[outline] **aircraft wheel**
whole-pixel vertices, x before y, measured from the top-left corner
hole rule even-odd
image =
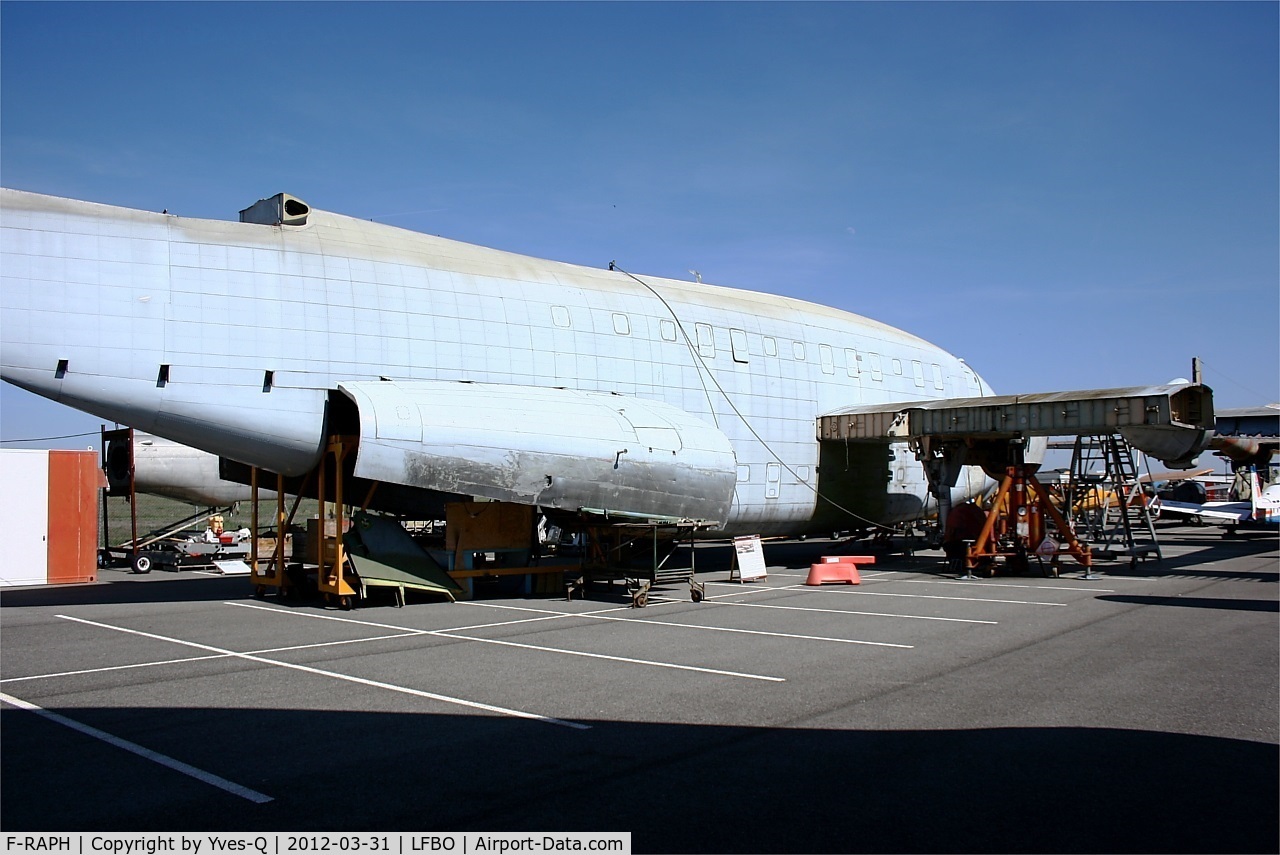
[[[153,568],[153,560],[150,555],[144,553],[140,553],[132,558],[131,565],[132,571],[137,574],[149,574]]]

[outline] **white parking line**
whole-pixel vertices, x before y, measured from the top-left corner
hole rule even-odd
[[[106,732],[45,709],[33,703],[0,692],[0,701],[34,713],[54,722],[139,756],[210,785],[258,804],[272,802],[273,798],[254,790]]]
[[[73,676],[77,676],[140,668],[233,658],[234,654],[219,654],[205,656],[178,658],[70,671],[0,679],[0,683],[19,682]],[[315,643],[311,644],[253,650],[246,653],[255,655],[343,645],[398,638],[412,633],[401,632],[393,635]]]
[[[466,627],[461,629],[438,630],[424,630],[420,629],[406,630],[405,635],[431,636],[566,655],[710,674],[771,682],[785,682],[785,678],[688,665],[543,646],[496,639],[479,638],[456,634],[464,630],[477,627]],[[329,620],[366,626],[386,627],[387,625],[328,615],[312,614],[254,604],[227,602],[226,604],[261,610],[287,616]],[[502,623],[487,624],[483,627],[498,627],[526,623],[527,619]]]
[[[939,621],[993,625],[997,625],[997,621],[905,614],[867,612],[839,609],[829,609],[801,606],[788,606],[768,604],[715,601],[709,605],[736,607],[770,609],[852,615]]]
[[[178,664],[227,658],[225,654],[216,654],[212,655],[163,660],[79,670],[7,678],[1,679],[0,683],[6,683],[102,673],[111,671],[132,669],[174,664]]]
[[[783,638],[906,649],[913,649],[915,645],[908,645],[892,643],[818,636],[813,636],[736,628],[707,626],[638,618],[629,618],[598,613],[585,612],[572,615],[578,617],[599,620],[634,623],[655,626],[670,626],[684,629],[755,635],[779,638]],[[541,610],[494,604],[463,601],[460,605],[534,611]]]
[[[1093,593],[1112,593],[1116,591],[1088,586],[1075,586],[1051,584],[1043,584],[1039,585],[993,582],[978,582],[949,578],[941,579],[895,579],[890,581],[917,584],[940,584],[953,585],[962,584],[966,587],[1021,588],[1037,590],[1060,591],[1083,591]]]
[[[953,597],[949,596],[851,590],[847,588],[823,586],[824,592],[846,595],[892,597],[945,600],[1000,604],[1015,604],[1057,607],[1062,607],[1068,604],[1045,602],[972,597]],[[799,585],[786,587],[789,589],[804,590],[807,586]]]
[[[154,639],[219,653],[241,659],[317,675],[475,709],[581,730],[590,729],[590,725],[573,722],[533,713],[438,694],[298,664],[266,658],[252,654],[240,653],[212,646],[66,615],[55,615],[59,618],[83,624]]]

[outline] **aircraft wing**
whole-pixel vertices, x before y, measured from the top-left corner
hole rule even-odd
[[[1201,505],[1193,503],[1163,500],[1158,500],[1159,511],[1162,516],[1170,513],[1189,517],[1193,516],[1205,519],[1240,522],[1249,521],[1253,515],[1248,503],[1226,503],[1216,506],[1207,504]]]
[[[829,412],[819,417],[819,437],[823,440],[867,440],[932,438],[939,442],[968,442],[1014,438],[1121,433],[1136,448],[1162,460],[1172,468],[1189,469],[1195,456],[1207,446],[1213,427],[1212,390],[1200,384],[1179,383],[1158,386],[1115,388],[960,399],[942,399],[887,405],[860,405]]]

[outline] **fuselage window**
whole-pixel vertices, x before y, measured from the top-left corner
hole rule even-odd
[[[747,335],[743,330],[730,328],[730,339],[733,358],[735,362],[747,364],[749,360],[748,356]]]
[[[810,477],[810,469],[808,465],[797,466],[796,472],[798,480],[802,482],[808,482]]]
[[[938,390],[944,390],[945,388],[943,371],[940,365],[936,364],[932,364],[931,367],[934,388]]]
[[[912,363],[914,385],[920,388],[925,388],[925,378],[922,363],[917,360],[913,360]]]
[[[739,464],[737,467],[737,481],[740,483],[745,483],[750,481],[750,465],[746,464]]]
[[[660,333],[663,340],[673,342],[677,341],[676,330],[676,326],[674,322],[670,320],[660,320]]]
[[[892,361],[892,366],[894,374],[900,376],[903,372],[903,366],[901,360],[895,357]]]
[[[696,334],[699,354],[704,358],[715,358],[714,334],[712,328],[709,324],[698,323],[696,326]]]
[[[617,335],[630,335],[631,330],[628,315],[621,313],[613,313],[612,317],[614,330]]]
[[[878,353],[872,352],[868,354],[868,360],[870,364],[872,379],[875,381],[882,381],[883,377],[881,359]]]
[[[835,368],[833,351],[830,345],[822,344],[819,346],[822,371],[827,374],[834,374]]]
[[[805,361],[805,348],[803,342],[795,341],[793,344],[793,357],[798,361]]]
[[[776,341],[773,337],[767,336],[763,338],[763,342],[765,356],[776,357],[778,353],[777,348]]]
[[[569,310],[563,306],[552,306],[551,309],[553,324],[558,327],[565,328],[570,328],[570,317]]]
[[[860,357],[856,349],[845,348],[845,352],[847,367],[847,372],[850,377],[860,377],[860,367],[859,363]]]

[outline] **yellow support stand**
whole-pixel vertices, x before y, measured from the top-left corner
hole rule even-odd
[[[264,564],[260,564],[259,541],[258,535],[259,523],[258,468],[251,468],[251,485],[252,505],[251,578],[255,596],[264,597],[268,587],[275,587],[282,596],[289,585],[285,571],[284,540],[286,530],[298,508],[301,496],[296,498],[292,510],[286,515],[284,507],[285,495],[283,474],[276,474],[276,542],[270,559]]]
[[[320,538],[317,575],[318,589],[329,600],[345,610],[353,607],[361,592],[351,582],[346,574],[343,534],[345,530],[345,506],[343,492],[343,476],[345,457],[356,448],[356,437],[332,436],[329,440],[319,466],[319,504]],[[334,462],[334,494],[333,503],[336,511],[333,558],[331,565],[326,560],[326,542],[329,538],[326,522],[327,486],[327,472],[330,459]]]

